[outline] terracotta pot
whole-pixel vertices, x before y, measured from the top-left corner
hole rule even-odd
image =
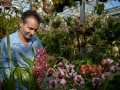
[[[12,5],[12,3],[10,1],[6,0],[7,1],[2,1],[2,4],[5,9],[10,9]]]
[[[75,23],[76,21],[77,23],[80,22],[80,17],[76,17],[75,19]]]
[[[31,5],[30,10],[36,10],[36,7],[32,6]]]
[[[6,35],[7,34],[0,34],[0,39],[3,39]]]
[[[104,19],[101,21],[104,23],[106,23],[106,20]]]
[[[50,10],[49,7],[45,6],[44,8],[43,6],[43,9],[45,13],[49,13]]]

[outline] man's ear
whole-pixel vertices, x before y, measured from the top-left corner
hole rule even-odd
[[[20,20],[19,22],[19,26],[22,27],[23,23],[23,20]]]

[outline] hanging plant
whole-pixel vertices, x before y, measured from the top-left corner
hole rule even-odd
[[[45,13],[49,13],[50,9],[50,2],[47,0],[43,0],[43,9]]]
[[[46,4],[44,7],[43,5],[43,9],[45,13],[49,13],[50,9]]]
[[[65,1],[63,0],[52,0],[52,1],[54,5],[63,3]]]
[[[101,2],[107,2],[107,0],[98,0]]]
[[[62,22],[62,17],[58,16],[55,18],[56,19],[52,21],[52,27],[56,29],[56,28],[60,27],[60,26]]]
[[[66,17],[68,18],[63,18],[67,24],[68,26],[72,25],[73,19],[72,17]]]
[[[65,0],[64,2],[65,6],[72,7],[72,6],[76,7],[77,5],[77,3],[73,0]]]
[[[120,30],[119,32],[120,28],[120,24],[119,20],[115,19],[117,18],[110,17],[108,19],[107,17],[106,23],[107,21],[107,25],[105,31],[106,35],[108,40],[112,41],[118,38],[119,36]]]
[[[9,0],[3,0],[1,1],[4,8],[6,9],[10,9],[12,5],[11,1]]]
[[[56,12],[63,12],[64,4],[56,4],[55,7]]]
[[[97,2],[94,7],[94,12],[97,12],[100,16],[104,11],[104,3],[99,3]]]
[[[107,31],[107,39],[110,41],[114,41],[118,36],[116,32],[109,31],[108,33]]]
[[[36,10],[36,7],[35,6],[31,6],[30,9],[31,10]]]
[[[80,22],[80,17],[78,16],[75,17],[75,22],[78,23]]]

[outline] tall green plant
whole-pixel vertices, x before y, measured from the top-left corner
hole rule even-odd
[[[19,16],[14,16],[9,12],[2,12],[4,13],[0,13],[0,22],[1,20],[0,25],[0,33],[3,34],[8,34],[6,32],[8,31],[10,34],[16,31],[19,27],[18,22],[19,24]]]

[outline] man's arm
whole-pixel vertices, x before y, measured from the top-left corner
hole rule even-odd
[[[6,69],[7,68],[11,65],[9,65],[8,54],[6,44],[5,38],[6,39],[5,37],[2,41],[1,39],[1,52],[0,65],[0,77],[4,79],[3,69],[3,65]],[[8,73],[7,72],[7,74],[8,74]]]

